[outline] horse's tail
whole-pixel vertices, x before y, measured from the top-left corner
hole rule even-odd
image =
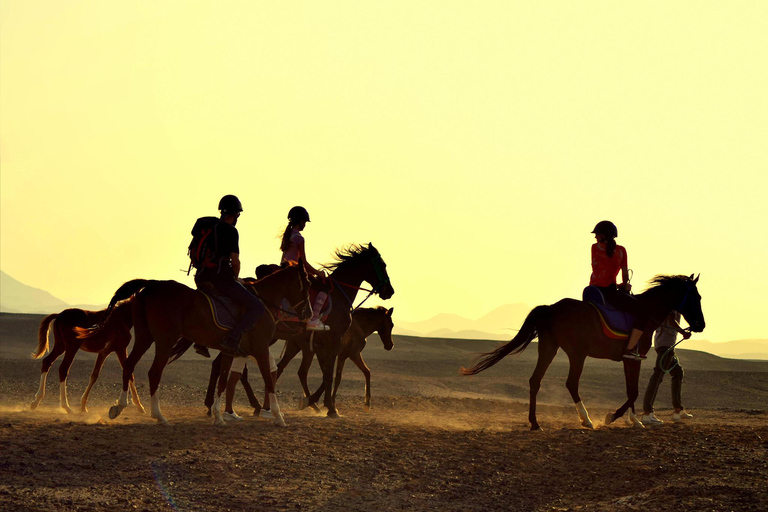
[[[30,354],[33,359],[40,359],[49,349],[48,333],[51,322],[58,317],[58,314],[52,314],[45,317],[41,322],[38,331],[38,342],[37,349]]]
[[[125,283],[119,287],[114,294],[106,310],[106,314],[100,325],[103,325],[106,321],[117,302],[128,299],[140,290],[150,284],[154,280],[139,279],[135,279]]]
[[[169,359],[167,364],[169,364],[180,358],[193,344],[192,341],[185,338],[181,338],[175,344],[172,349],[171,355]]]
[[[84,327],[76,326],[73,329],[78,339],[91,341],[94,345],[105,346],[120,329],[126,332],[130,331],[133,324],[132,310],[133,300],[123,302],[111,310],[105,310],[106,314],[104,318],[100,323],[90,327]]]
[[[462,375],[473,375],[489,368],[494,365],[506,356],[510,354],[520,354],[538,335],[538,331],[541,321],[545,318],[549,311],[549,306],[538,306],[529,313],[517,335],[508,343],[499,347],[493,351],[482,355],[480,361],[471,368],[461,368]]]

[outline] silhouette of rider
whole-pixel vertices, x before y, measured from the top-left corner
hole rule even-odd
[[[261,301],[244,287],[238,279],[240,270],[239,247],[239,235],[235,226],[240,215],[243,210],[240,200],[234,195],[226,195],[219,201],[220,220],[215,229],[215,265],[203,267],[195,274],[195,281],[198,285],[207,283],[223,295],[227,296],[242,308],[242,315],[224,338],[221,344],[221,351],[229,355],[238,355],[242,334],[247,330],[253,327],[264,312],[265,308]]]
[[[602,221],[597,224],[592,232],[595,236],[596,243],[592,245],[591,254],[592,273],[590,279],[590,286],[596,286],[601,292],[606,302],[619,309],[634,315],[634,321],[627,348],[623,358],[639,360],[647,357],[643,354],[638,353],[637,345],[649,319],[649,315],[637,300],[630,296],[631,284],[629,283],[627,253],[624,247],[616,244],[615,239],[618,235],[616,226],[611,221]],[[622,281],[617,287],[616,280],[620,270],[622,275]]]

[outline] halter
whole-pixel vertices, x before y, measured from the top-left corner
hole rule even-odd
[[[341,282],[331,277],[329,278],[332,282],[355,290],[368,291],[368,295],[355,307],[352,308],[352,312],[356,311],[359,308],[374,294],[378,293],[381,288],[390,282],[390,278],[383,270],[380,264],[382,261],[380,254],[377,257],[371,260],[372,265],[377,276],[378,284],[371,290]],[[343,288],[339,287],[339,289],[350,306],[354,306],[346,292],[344,292]]]

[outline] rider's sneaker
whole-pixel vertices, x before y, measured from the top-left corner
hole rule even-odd
[[[307,323],[307,330],[314,331],[329,331],[330,327],[322,322],[319,318],[315,319],[310,319]]]
[[[240,351],[240,343],[237,339],[227,336],[229,337],[225,337],[221,343],[220,350],[225,354],[233,357],[237,356]]]
[[[232,413],[224,411],[222,414],[224,421],[243,421],[243,418],[233,411]]]
[[[632,351],[628,350],[623,353],[623,358],[635,360],[642,360],[648,358],[644,355],[640,354],[636,351]]]
[[[686,419],[692,419],[693,415],[688,413],[684,411],[680,411],[679,413],[674,413],[672,417],[673,422],[680,422]]]
[[[646,425],[663,424],[664,422],[665,421],[659,419],[655,416],[653,412],[649,413],[651,414],[644,414],[642,417],[642,423]]]
[[[194,348],[196,353],[206,358],[210,358],[211,356],[209,351],[207,347],[203,345],[194,344]]]
[[[274,415],[271,411],[270,409],[261,409],[259,413],[259,417],[261,418],[270,419],[274,419]],[[281,413],[281,417],[285,417],[283,413]]]

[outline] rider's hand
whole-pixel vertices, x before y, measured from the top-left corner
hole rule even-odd
[[[628,292],[631,291],[632,285],[628,282],[621,284],[621,286],[625,289],[624,290]]]
[[[690,338],[691,336],[691,332],[689,331],[683,331],[682,334],[684,340],[686,340]]]

